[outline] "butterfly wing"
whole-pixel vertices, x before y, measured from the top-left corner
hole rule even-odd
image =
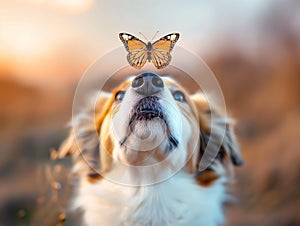
[[[142,68],[146,62],[147,60],[147,46],[145,43],[134,36],[130,34],[126,33],[120,33],[119,36],[120,39],[123,43],[125,47],[128,52],[127,59],[129,64],[134,67],[138,69]]]
[[[170,53],[175,45],[179,38],[179,33],[171,33],[161,38],[152,44],[151,56],[154,66],[159,69],[165,68],[170,62],[172,58],[170,54]]]
[[[171,60],[171,56],[169,52],[156,50],[154,51],[152,51],[151,55],[152,61],[154,65],[157,69],[162,69],[166,67],[170,62]]]

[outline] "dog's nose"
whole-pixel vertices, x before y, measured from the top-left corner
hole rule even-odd
[[[153,73],[147,72],[145,72],[135,77],[135,79],[133,80],[131,85],[134,90],[138,93],[142,95],[147,96],[155,94],[163,90],[164,86],[163,80],[157,75]]]

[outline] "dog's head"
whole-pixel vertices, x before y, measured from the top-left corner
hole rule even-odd
[[[220,176],[227,162],[236,165],[242,164],[242,160],[231,128],[230,121],[218,114],[201,92],[191,95],[180,86],[174,80],[151,73],[146,72],[128,80],[122,84],[110,94],[101,94],[92,110],[79,116],[74,122],[73,131],[60,148],[60,157],[72,153],[76,161],[78,171],[90,178],[98,178],[96,171],[100,172],[108,172],[113,170],[113,160],[134,166],[145,166],[152,165],[158,168],[158,172],[177,169],[179,165],[184,171],[194,174],[196,179],[202,184],[210,183]],[[203,171],[199,172],[199,162],[205,151],[209,138],[217,144],[215,154],[208,167]],[[217,118],[216,129],[211,137],[212,117]],[[225,137],[218,133],[218,126],[225,129]]]
[[[179,164],[183,165],[193,150],[192,145],[196,146],[198,140],[195,135],[199,129],[197,126],[197,121],[195,116],[196,110],[185,91],[175,83],[170,80],[164,80],[157,75],[152,73],[144,73],[137,76],[125,86],[118,89],[115,95],[115,99],[110,116],[107,116],[107,120],[111,120],[114,144],[113,156],[123,162],[135,165],[145,165],[154,164],[163,161],[169,161],[170,166],[176,167]]]

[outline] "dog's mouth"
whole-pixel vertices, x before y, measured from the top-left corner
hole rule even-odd
[[[145,120],[151,120],[155,118],[159,118],[163,120],[166,123],[165,117],[163,113],[162,108],[159,102],[159,98],[156,96],[148,96],[139,100],[133,108],[130,115],[131,115],[130,121],[129,123],[130,127],[134,126],[134,125],[136,121]]]
[[[172,134],[169,128],[167,118],[160,103],[159,102],[159,97],[155,96],[147,96],[138,101],[134,106],[130,112],[129,129],[127,136],[120,142],[121,146],[125,143],[129,135],[134,131],[137,124],[142,121],[151,123],[152,120],[159,119],[161,120],[161,123],[164,123],[166,127],[166,130],[169,142],[169,149],[171,150],[177,147],[178,145],[178,141]]]

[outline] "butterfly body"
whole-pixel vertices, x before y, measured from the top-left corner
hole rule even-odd
[[[147,58],[148,62],[151,62],[151,52],[153,48],[151,42],[148,42],[146,47],[147,49]]]
[[[142,68],[147,61],[150,62],[152,61],[155,67],[159,69],[165,68],[170,62],[172,58],[170,53],[175,45],[179,38],[179,33],[172,33],[167,35],[152,43],[150,42],[146,43],[142,41],[136,37],[130,34],[126,33],[120,33],[119,36],[125,47],[128,52],[127,59],[129,64],[134,67],[138,69]]]

